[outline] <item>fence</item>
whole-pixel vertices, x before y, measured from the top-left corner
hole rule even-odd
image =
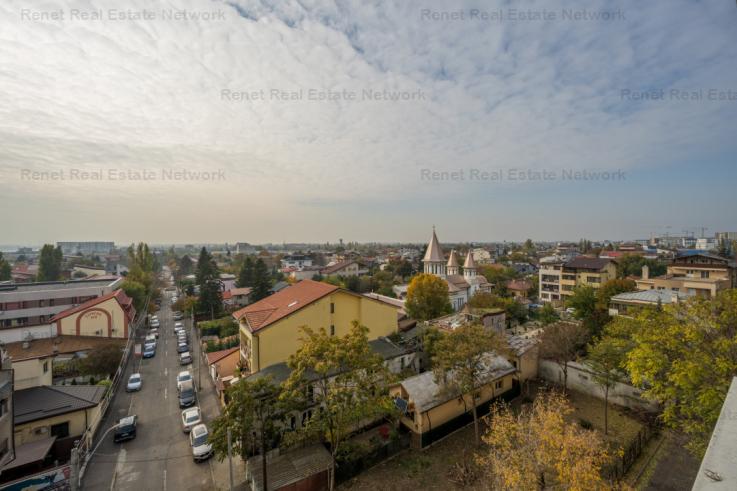
[[[617,455],[612,463],[604,467],[601,474],[607,479],[611,481],[616,481],[621,479],[629,470],[637,459],[641,454],[646,444],[660,429],[654,424],[649,424],[641,429],[638,433],[623,450],[621,456]]]

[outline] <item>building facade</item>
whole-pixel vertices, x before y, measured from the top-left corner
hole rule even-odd
[[[114,242],[92,241],[84,241],[80,242],[57,242],[56,245],[61,248],[63,254],[68,255],[86,255],[107,254],[114,250],[115,246]]]
[[[597,289],[606,282],[617,277],[616,263],[613,259],[584,256],[577,256],[563,264],[561,272],[560,289],[561,299],[565,299],[573,294],[576,287],[585,285]]]

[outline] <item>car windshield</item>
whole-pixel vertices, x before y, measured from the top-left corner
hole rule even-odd
[[[204,432],[193,438],[193,446],[198,446],[207,444],[207,436],[208,436],[207,432]]]
[[[193,396],[194,394],[194,392],[192,388],[187,388],[189,389],[183,389],[181,393],[183,399],[184,398],[188,398]]]
[[[132,383],[136,383],[140,381],[140,377],[138,376],[132,376],[129,381]]]
[[[199,413],[195,411],[193,411],[187,415],[186,420],[187,423],[192,423],[199,420]]]
[[[178,380],[181,382],[187,381],[191,379],[191,376],[188,372],[187,374],[179,375],[179,376]]]

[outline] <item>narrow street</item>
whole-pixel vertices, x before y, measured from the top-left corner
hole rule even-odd
[[[190,334],[193,364],[185,367],[180,365],[176,348],[176,339],[169,295],[164,295],[161,309],[157,314],[160,322],[158,346],[155,357],[148,359],[135,357],[129,362],[125,378],[121,383],[99,432],[100,436],[120,418],[132,414],[138,415],[137,438],[117,445],[109,432],[88,465],[82,484],[82,490],[204,490],[217,489],[212,468],[224,466],[225,472],[224,480],[227,484],[227,462],[218,464],[214,458],[199,464],[193,461],[188,436],[182,431],[175,379],[179,371],[189,369],[193,374],[198,390],[198,402],[207,425],[218,415],[218,407],[213,385],[205,367],[201,367],[199,379],[194,369],[203,364],[192,329],[191,320],[183,321]],[[140,392],[127,393],[125,389],[127,377],[137,371],[142,375],[143,385]],[[137,332],[137,342],[142,342],[145,332]]]

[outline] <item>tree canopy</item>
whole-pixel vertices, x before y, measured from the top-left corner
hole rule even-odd
[[[61,279],[62,272],[63,254],[61,249],[59,246],[55,247],[51,244],[44,244],[40,252],[39,259],[39,267],[37,277],[38,281],[56,281]]]
[[[410,283],[408,287],[407,298],[405,303],[408,315],[413,319],[422,320],[428,320],[442,316],[451,313],[452,309],[448,294],[448,285],[444,280],[434,275],[424,273],[415,276]]]

